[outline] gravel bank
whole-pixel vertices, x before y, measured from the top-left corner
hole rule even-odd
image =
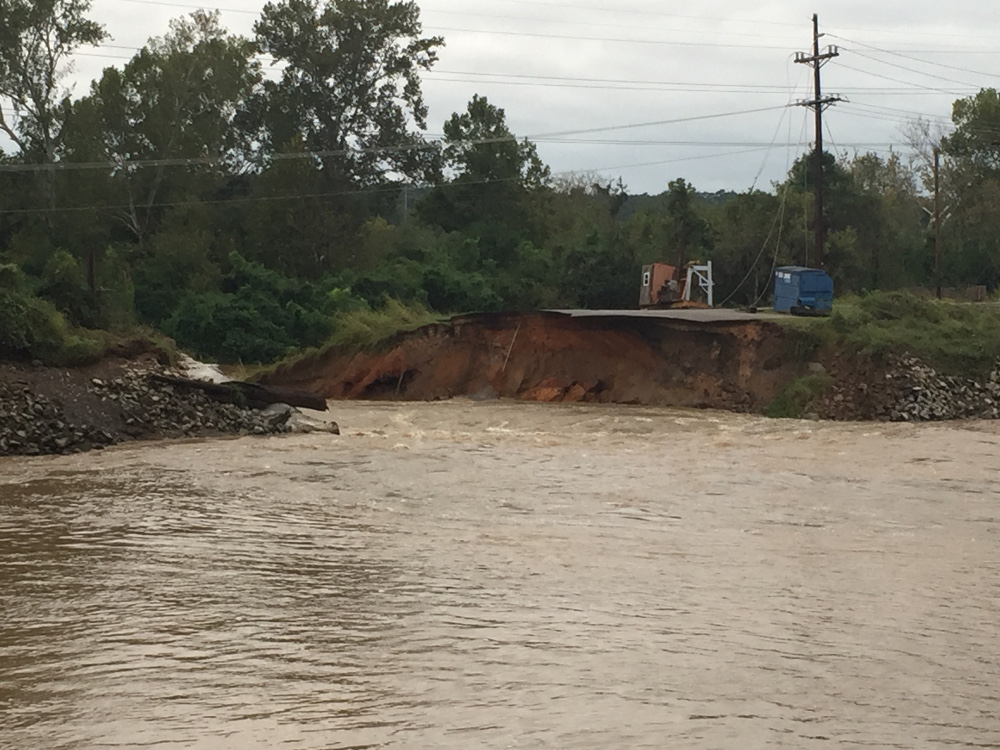
[[[291,408],[276,408],[260,411],[215,401],[198,391],[154,382],[149,376],[156,374],[184,374],[162,366],[151,358],[134,361],[108,361],[92,367],[71,370],[17,365],[0,365],[0,455],[28,455],[65,454],[102,448],[130,440],[231,435],[263,435],[318,429],[336,432],[336,424],[310,420]]]

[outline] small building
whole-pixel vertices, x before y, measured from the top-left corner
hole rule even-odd
[[[775,298],[774,311],[805,315],[828,315],[832,312],[834,287],[832,278],[822,270],[796,266],[787,266],[776,268],[774,294]]]

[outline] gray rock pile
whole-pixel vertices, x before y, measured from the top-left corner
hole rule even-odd
[[[898,399],[889,413],[891,421],[922,421],[964,419],[1000,419],[1000,362],[994,367],[988,378],[981,380],[942,375],[916,358],[903,358],[896,361],[891,371],[886,374],[886,379],[894,381]]]
[[[75,452],[108,446],[118,442],[116,434],[93,425],[77,424],[69,420],[62,408],[43,396],[35,393],[27,386],[0,382],[0,455],[33,455]]]
[[[115,378],[93,378],[57,394],[43,395],[26,382],[0,380],[0,455],[66,454],[109,446],[131,439],[215,435],[261,435],[322,430],[338,433],[336,425],[308,419],[290,407],[260,411],[213,400],[200,391],[156,382],[149,377],[155,370],[132,366]]]
[[[984,380],[944,375],[915,357],[903,357],[890,360],[887,366],[877,368],[860,363],[856,369],[843,368],[835,374],[834,383],[816,403],[817,414],[825,418],[843,420],[868,420],[910,422],[968,419],[1000,419],[1000,362]]]
[[[121,377],[107,381],[94,378],[87,389],[104,402],[113,402],[120,411],[126,432],[136,436],[147,435],[195,436],[207,432],[260,435],[286,431],[284,421],[258,411],[212,400],[202,392],[151,382],[147,374],[139,371],[128,371]]]

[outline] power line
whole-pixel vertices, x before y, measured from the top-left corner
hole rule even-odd
[[[548,2],[542,2],[538,0],[497,0],[501,2],[520,5],[552,7],[563,10],[586,11],[599,11],[617,14],[627,14],[651,17],[659,17],[680,18],[692,20],[702,20],[716,22],[723,22],[731,20],[722,18],[670,13],[659,11],[638,10],[615,7],[607,7],[588,5],[582,5],[575,2],[571,5]],[[754,20],[740,20],[741,23],[747,23],[759,25],[778,26],[789,28],[798,26],[798,24],[783,22],[773,22]]]
[[[510,78],[517,82],[529,83],[534,80],[562,82],[660,86],[687,87],[699,93],[709,93],[720,89],[727,93],[731,90],[743,89],[765,93],[787,93],[788,88],[773,84],[694,82],[604,78],[569,76],[536,75],[528,74],[483,72],[459,70],[435,69],[429,72],[425,81],[442,75],[455,76],[470,76],[489,80],[503,78]],[[905,88],[865,87],[851,87],[852,91],[880,94],[900,92],[911,93],[913,89]]]
[[[616,91],[652,91],[678,93],[720,93],[764,96],[784,94],[781,89],[773,87],[769,90],[757,90],[738,87],[726,88],[699,89],[682,85],[656,84],[646,84],[639,82],[632,84],[591,84],[585,83],[512,80],[485,80],[470,78],[446,77],[435,75],[426,79],[426,83],[458,83],[487,84],[497,86],[511,86],[524,87]]]
[[[910,86],[927,91],[953,96],[955,95],[955,91],[936,87],[928,86],[880,74],[867,70],[840,63],[839,67],[857,72],[884,80]],[[970,88],[974,88],[970,84]]]
[[[746,96],[776,96],[786,94],[785,90],[777,86],[729,84],[692,84],[637,81],[633,83],[587,83],[585,78],[576,83],[571,79],[546,81],[542,80],[504,80],[495,74],[489,79],[456,77],[434,73],[423,80],[428,85],[461,83],[488,86],[506,86],[576,90],[639,92],[658,92],[684,94],[734,94]],[[863,87],[841,87],[841,91],[846,95],[910,96],[918,94],[911,88]],[[965,95],[964,91],[956,90],[952,92],[955,96]],[[979,90],[970,86],[970,93]]]
[[[617,7],[582,5],[578,3],[566,4],[543,2],[539,0],[496,0],[500,2],[520,5],[553,7],[563,10],[601,11],[617,14],[629,14],[656,17],[670,17],[717,22],[729,22],[733,21],[743,24],[761,25],[788,28],[798,28],[800,24],[791,22],[767,21],[752,19],[739,19],[668,13],[660,11],[634,10]],[[867,29],[845,28],[844,31],[853,32],[904,35],[909,38],[916,36],[968,39],[996,40],[996,36],[919,31],[910,29],[903,31],[891,29]]]
[[[547,34],[536,32],[527,32],[475,29],[471,29],[437,26],[435,30],[448,32],[510,36],[578,41],[585,41],[605,43],[618,43],[644,45],[698,47],[732,49],[784,50],[785,47],[766,45],[750,45],[726,43],[664,40],[634,39]]]
[[[1000,74],[994,73],[989,73],[927,60],[908,55],[901,53],[883,49],[861,42],[845,38],[831,33],[830,37],[839,38],[851,44],[857,44],[873,51],[891,55],[913,61],[935,66],[973,74],[996,78],[1000,78]]]
[[[723,307],[732,300],[756,270],[757,265],[760,261],[774,232],[775,226],[779,230],[775,243],[775,251],[770,278],[773,278],[781,245],[781,241],[784,225],[784,217],[789,187],[785,185],[782,189],[782,197],[775,218],[758,254],[750,268],[745,276],[727,298],[721,303]],[[808,113],[805,113],[800,137],[800,148],[803,144],[808,123]],[[791,169],[791,148],[786,153],[786,174]],[[755,301],[753,306],[757,306],[767,293],[765,285],[765,290]],[[792,125],[791,117],[789,118],[788,127],[788,140],[791,141]]]
[[[648,17],[674,18],[717,22],[731,20],[723,18],[630,9],[624,8],[612,8],[574,4],[570,5],[546,2],[532,2],[528,0],[497,0],[501,2],[525,6],[548,7],[561,10],[610,12],[616,15],[636,15]],[[211,7],[173,2],[166,0],[118,0],[116,1],[144,5],[155,5],[191,9],[203,9],[244,14],[259,15],[259,10]],[[747,24],[774,26],[790,28],[797,24],[778,22],[771,22],[748,19],[738,21]],[[479,15],[503,18],[505,16],[491,16],[487,14],[462,13],[453,11],[443,11],[426,6],[422,11],[466,15]],[[523,20],[536,20],[525,17]]]
[[[628,15],[647,17],[674,18],[722,23],[732,22],[750,25],[777,27],[789,29],[798,27],[799,23],[776,21],[767,21],[751,18],[729,18],[717,16],[704,16],[607,6],[557,3],[538,0],[495,0],[499,2],[522,6],[554,8],[563,11],[591,11],[612,13],[617,16]],[[990,35],[982,35],[923,31],[910,29],[903,31],[892,29],[851,28],[846,26],[843,31],[887,35],[905,35],[908,39],[914,36],[959,39],[974,39],[995,42],[997,37]],[[248,10],[244,8],[232,8],[173,2],[169,0],[118,0],[116,1],[142,5],[152,5],[197,10],[217,10],[222,12],[252,15],[260,15],[260,10]],[[962,53],[983,54],[1000,53],[1000,50],[992,49],[982,50],[962,49],[960,50],[927,50],[927,52]],[[439,10],[424,6],[424,12],[454,12]],[[533,21],[537,19],[524,18]]]
[[[759,179],[766,167],[768,158],[773,150],[777,145],[778,136],[785,119],[788,115],[790,110],[786,108],[782,113],[777,126],[775,132],[764,159],[762,161],[761,165],[752,182],[750,190],[754,190]],[[794,93],[794,90],[788,93]]]
[[[798,145],[797,143],[779,142],[775,140],[770,142],[764,141],[741,142],[737,141],[700,141],[634,140],[587,139],[531,139],[535,142],[552,144],[589,145],[629,146],[633,147],[644,146],[701,147],[735,147],[758,148],[783,147],[791,145]],[[845,145],[855,147],[881,146],[884,142],[855,142],[845,143]]]
[[[395,193],[407,187],[417,187],[409,183],[399,183],[390,186],[303,194],[289,194],[277,196],[254,196],[220,199],[207,199],[157,202],[148,205],[149,208],[164,208],[203,205],[218,205],[272,202],[287,200],[299,200],[385,193]],[[76,213],[90,211],[118,211],[134,209],[132,205],[122,204],[118,205],[94,205],[66,207],[0,210],[0,215],[15,214],[31,214]],[[561,171],[554,176],[568,176],[647,166],[652,166],[689,161],[719,158],[748,153],[754,150],[689,157],[617,167]],[[473,186],[518,181],[520,177],[463,181],[459,183],[448,183],[444,186],[455,184],[463,186]]]
[[[222,12],[252,15],[260,15],[262,10],[251,10],[231,8],[210,7],[203,5],[196,5],[172,2],[165,0],[116,0],[120,2],[142,5],[154,5],[168,7],[174,7],[183,9],[202,10],[214,10]]]
[[[905,66],[879,59],[870,55],[854,50],[847,49],[847,51],[866,59],[885,65],[919,75],[947,82],[964,86],[974,87],[976,85],[963,81],[959,81],[952,78],[941,76],[923,71],[916,70],[910,67]]]
[[[582,135],[619,130],[633,129],[716,119],[773,111],[781,109],[788,105],[766,107],[723,113],[687,117],[617,126],[594,128],[584,130],[553,132],[526,136],[530,140],[577,135]]]
[[[890,113],[906,115],[910,117],[914,116],[934,120],[938,120],[950,122],[947,116],[931,114],[914,110],[906,110],[858,102],[852,102],[847,106],[855,106],[875,110],[884,110]]]
[[[501,15],[486,13],[465,11],[439,10],[425,7],[424,12],[446,15],[453,15],[467,17],[528,22],[534,25],[545,23],[592,27],[597,26],[604,28],[649,31],[649,26],[637,26],[591,21],[584,21],[562,18],[557,19],[520,16]],[[760,34],[749,34],[743,31],[735,31],[729,32],[716,29],[686,29],[659,29],[663,31],[674,31],[686,34],[704,34],[714,36],[738,36],[742,38],[759,38],[775,40],[782,38]]]
[[[574,170],[567,172],[560,172],[559,175],[585,174],[589,172],[605,172],[641,168],[693,161],[700,161],[756,153],[767,150],[767,146],[734,151],[711,154],[677,158],[647,162],[635,163],[608,167],[578,170]]]
[[[223,163],[232,159],[232,155],[217,156],[179,157],[162,159],[82,162],[61,162],[42,164],[0,165],[0,172],[31,172],[103,169],[119,170],[132,168],[168,166],[194,166]],[[574,136],[708,120],[776,110],[784,107],[763,108],[648,122],[609,126],[579,130],[548,133],[526,136],[527,140],[537,141],[559,139]],[[437,147],[438,142],[424,141],[423,142],[387,147],[309,151],[267,155],[269,160],[288,160],[335,157],[365,154],[385,154],[416,150],[430,150]],[[518,141],[515,136],[467,141],[469,145]]]

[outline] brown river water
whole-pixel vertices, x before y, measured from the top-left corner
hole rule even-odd
[[[333,412],[345,433],[134,445],[81,456],[0,460],[0,747],[10,750],[108,748],[846,748],[1000,748],[1000,424],[911,425],[818,424],[659,408],[454,402],[434,404],[336,404]]]

